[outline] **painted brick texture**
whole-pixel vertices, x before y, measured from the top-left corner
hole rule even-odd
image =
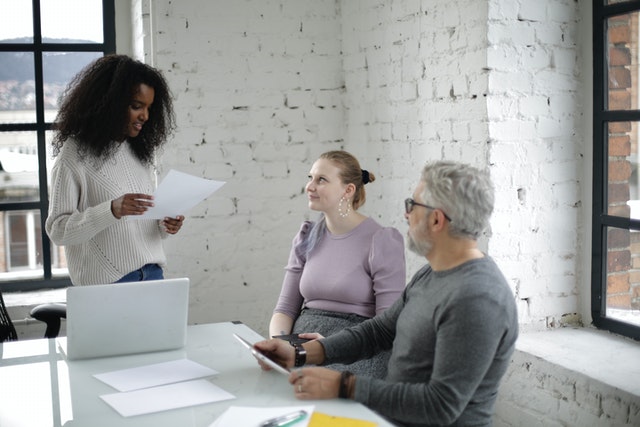
[[[522,329],[541,329],[578,317],[582,261],[581,188],[580,181],[584,148],[581,133],[581,70],[578,52],[578,5],[570,0],[534,2],[526,1],[304,1],[296,0],[181,2],[163,0],[150,4],[150,35],[144,42],[153,46],[153,63],[166,73],[177,100],[179,131],[162,156],[161,175],[171,168],[228,182],[224,188],[189,214],[182,233],[167,242],[170,276],[187,275],[192,278],[194,299],[189,321],[195,323],[237,318],[264,332],[280,287],[291,239],[303,219],[315,216],[307,210],[303,188],[310,165],[320,152],[341,147],[353,152],[379,179],[368,188],[368,201],[362,211],[405,232],[402,201],[414,188],[422,164],[427,160],[456,159],[490,169],[496,183],[497,203],[491,229],[480,244],[500,263],[519,301]],[[407,253],[409,276],[425,261]]]
[[[587,427],[610,426],[640,426],[640,405],[638,397],[592,379],[582,374],[564,369],[524,352],[516,351],[511,365],[502,382],[494,420],[494,427],[543,427],[580,426]]]
[[[187,2],[160,1],[153,4],[153,44],[155,48],[154,62],[168,77],[176,99],[179,130],[163,156],[161,173],[173,168],[200,176],[227,181],[226,185],[208,201],[190,212],[180,236],[168,242],[169,274],[189,276],[193,282],[190,321],[194,323],[239,319],[260,331],[264,331],[279,292],[291,240],[307,213],[303,189],[311,164],[320,153],[343,145],[344,128],[342,60],[338,3],[333,1]]]
[[[519,305],[522,330],[537,329],[562,322],[562,316],[578,311],[582,258],[576,249],[582,245],[582,226],[581,173],[584,153],[591,148],[584,145],[580,134],[581,110],[581,73],[580,58],[576,51],[579,41],[579,15],[576,3],[572,1],[510,2],[493,0],[489,3],[488,46],[489,89],[488,102],[490,138],[490,165],[497,187],[497,201],[493,221],[493,237],[490,241],[489,251],[498,261],[515,290]]]

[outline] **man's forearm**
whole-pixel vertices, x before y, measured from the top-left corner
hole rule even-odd
[[[301,344],[306,351],[306,364],[319,365],[323,363],[325,359],[325,355],[324,346],[318,340],[314,340]]]

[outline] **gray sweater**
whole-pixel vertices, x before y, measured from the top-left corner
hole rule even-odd
[[[355,399],[396,423],[408,426],[490,426],[499,383],[509,364],[518,334],[517,311],[513,295],[504,277],[493,260],[486,256],[446,271],[435,272],[427,265],[417,272],[398,301],[384,313],[359,325],[323,340],[327,363],[350,363],[355,360],[368,357],[383,349],[393,348],[385,381],[361,376],[356,377]]]

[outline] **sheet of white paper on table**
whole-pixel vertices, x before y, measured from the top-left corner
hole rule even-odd
[[[131,368],[99,374],[93,376],[119,391],[123,392],[152,387],[156,386],[201,378],[218,374],[218,372],[210,368],[187,359],[181,359],[172,361]]]
[[[109,394],[100,396],[103,400],[123,416],[127,417],[198,405],[236,398],[235,396],[204,379],[197,380],[178,383],[132,391]]]
[[[305,410],[308,414],[306,418],[292,425],[292,427],[307,427],[315,407],[314,405],[309,405],[305,406],[269,407],[249,407],[231,406],[208,427],[227,427],[250,426],[257,426],[268,419],[284,415],[301,410]]]
[[[208,197],[223,186],[226,182],[205,179],[171,169],[156,189],[153,202],[154,206],[150,208],[142,215],[132,215],[127,218],[132,219],[163,219],[167,217],[175,218],[178,215],[183,215],[189,210]]]

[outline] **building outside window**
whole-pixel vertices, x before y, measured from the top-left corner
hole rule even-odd
[[[640,69],[639,65],[640,47],[640,1],[601,0],[594,2],[593,10],[594,46],[594,114],[593,129],[594,139],[592,239],[592,317],[595,325],[640,340],[640,177],[639,173],[640,151]]]
[[[0,291],[37,289],[69,285],[63,248],[57,247],[50,242],[44,229],[48,206],[48,181],[52,162],[49,144],[52,138],[52,124],[56,117],[59,98],[69,82],[81,69],[96,58],[115,51],[115,21],[114,0],[0,0],[0,118]]]

